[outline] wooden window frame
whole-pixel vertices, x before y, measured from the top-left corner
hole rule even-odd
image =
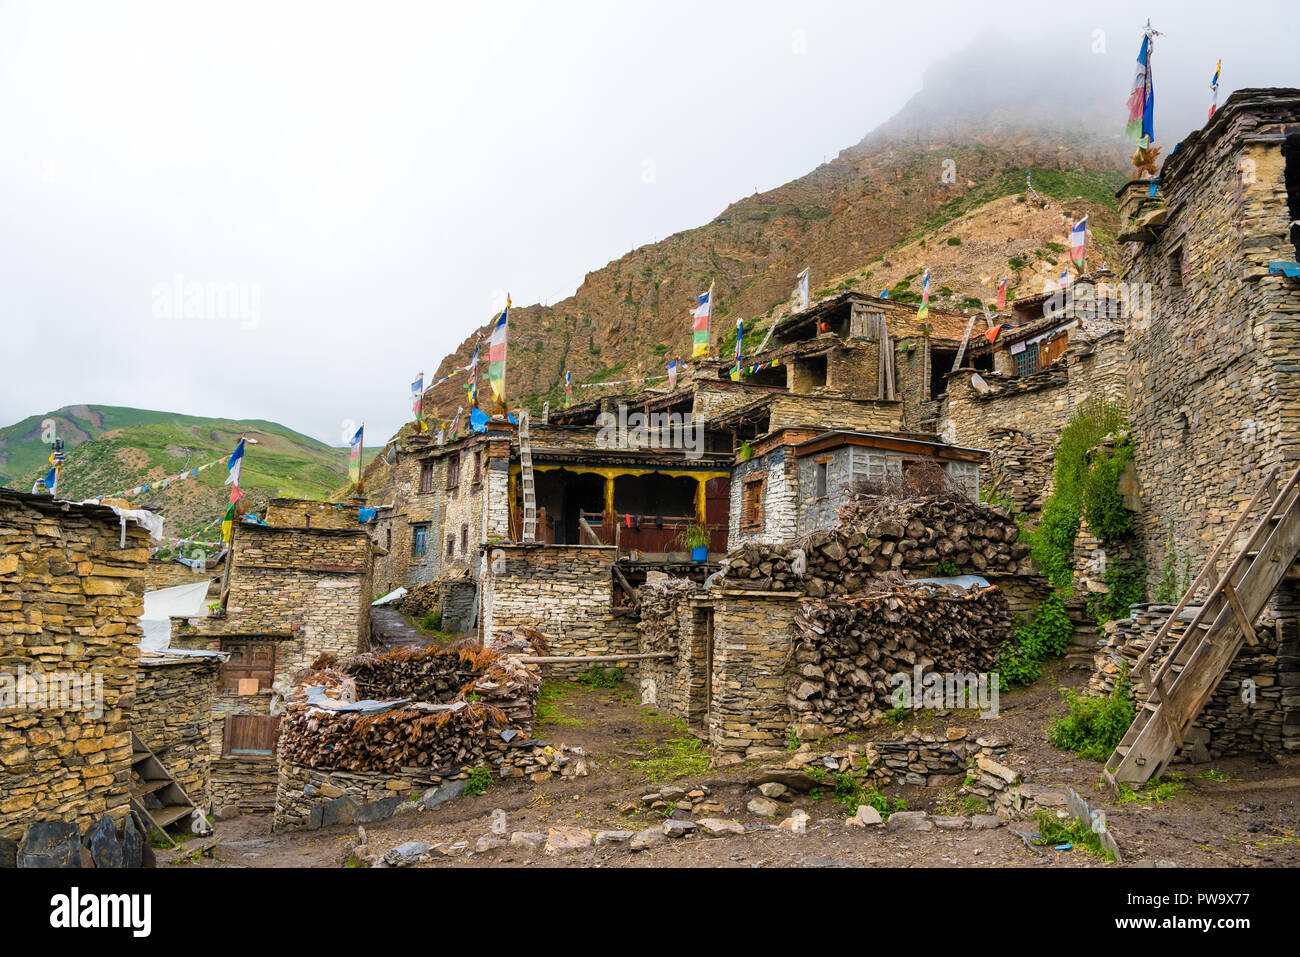
[[[423,494],[432,493],[434,490],[433,486],[434,482],[434,463],[431,461],[425,461],[421,463],[421,470],[419,482],[419,492]]]
[[[468,553],[469,532],[469,528],[468,524],[462,524],[460,531],[460,552],[463,557]]]
[[[765,494],[766,474],[743,478],[742,484],[741,528],[745,530],[761,530],[764,526],[763,503]]]
[[[459,453],[452,453],[448,458],[446,490],[453,490],[457,488],[459,484],[459,475],[460,457]]]
[[[411,558],[423,559],[427,557],[428,545],[428,537],[430,529],[429,523],[418,523],[412,525],[411,552]]]
[[[823,457],[814,460],[813,479],[813,495],[816,500],[826,500],[829,496],[829,469],[832,461],[831,457]]]

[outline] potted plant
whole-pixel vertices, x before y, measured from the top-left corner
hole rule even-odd
[[[706,525],[697,523],[683,530],[678,537],[682,545],[691,551],[691,560],[695,562],[703,562],[707,560],[708,550],[711,536],[710,530]]]

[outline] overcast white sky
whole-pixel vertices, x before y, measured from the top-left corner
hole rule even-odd
[[[304,3],[0,2],[0,425],[71,403],[90,402],[275,421],[341,445],[344,420],[367,422],[367,445],[379,445],[408,417],[408,385],[490,316],[501,289],[519,305],[571,295],[585,274],[641,245],[708,221],[739,196],[798,178],[890,116],[919,88],[925,67],[985,33],[1088,47],[1097,28],[1107,30],[1107,54],[1132,63],[1146,17],[1164,32],[1156,65],[1157,95],[1172,76],[1195,98],[1206,99],[1215,57],[1225,58],[1222,98],[1239,85],[1300,85],[1293,7],[1286,3],[1015,4],[1011,3],[690,2]],[[241,284],[259,296],[256,320],[160,318],[160,289],[177,279]],[[1127,89],[1113,90],[1118,127]],[[1183,131],[1157,137],[1169,150]]]

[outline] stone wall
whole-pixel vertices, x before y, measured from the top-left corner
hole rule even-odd
[[[641,638],[634,621],[614,613],[612,604],[614,548],[607,546],[561,546],[500,543],[488,546],[488,575],[484,583],[483,612],[483,633],[487,639],[519,626],[535,627],[547,637],[553,655],[587,655],[633,653]]]
[[[730,488],[729,527],[728,547],[733,548],[747,542],[777,543],[794,538],[798,528],[799,503],[797,499],[797,466],[795,458],[786,447],[778,446],[769,451],[734,466]],[[760,525],[750,526],[743,522],[743,499],[746,481],[760,476],[764,479]]]
[[[0,490],[0,753],[0,837],[16,838],[35,822],[60,821],[83,828],[107,814],[119,822],[128,815],[131,777],[130,715],[134,700],[144,577],[149,541],[147,533],[128,522],[124,534],[116,514],[106,507],[54,503],[50,498]],[[86,693],[49,702],[50,676],[79,682],[61,686]]]
[[[988,387],[985,392],[971,383],[976,373],[967,368],[950,375],[939,421],[939,432],[945,442],[989,451],[988,476],[981,481],[986,493],[1010,496],[1018,513],[1035,516],[1049,493],[1052,470],[1051,454],[1059,433],[1075,410],[1094,394],[1122,400],[1125,387],[1124,340],[1121,332],[1110,332],[1094,340],[1072,337],[1064,361],[1036,374],[1017,378],[986,372],[977,373]]]
[[[283,498],[269,500],[266,509],[265,520],[267,524],[282,527],[353,530],[359,526],[359,502],[345,503]]]
[[[797,593],[769,593],[723,590],[715,592],[713,613],[714,667],[707,728],[709,744],[721,751],[743,755],[785,746],[790,720],[785,693],[785,665],[791,650],[793,621],[802,596]]]
[[[142,659],[137,670],[135,700],[131,716],[132,729],[155,754],[190,798],[199,806],[209,806],[210,739],[213,703],[219,672],[219,658],[186,657],[182,658]]]
[[[710,676],[707,665],[707,617],[711,601],[695,582],[681,579],[671,579],[645,585],[638,589],[641,611],[639,653],[675,652],[674,658],[642,660],[637,674],[642,702],[682,717],[690,729],[706,733],[705,703]]]
[[[1256,625],[1257,646],[1244,645],[1185,738],[1186,746],[1180,753],[1181,758],[1198,761],[1238,754],[1253,754],[1300,750],[1300,620],[1296,616],[1300,608],[1293,605],[1279,618],[1267,617]],[[1125,669],[1132,675],[1132,668],[1175,607],[1171,605],[1146,603],[1133,606],[1134,617],[1107,624],[1107,645],[1096,654],[1089,692],[1108,695],[1114,688],[1117,676]],[[1161,645],[1168,650],[1184,632],[1194,610],[1185,611]],[[1140,706],[1150,691],[1140,680],[1131,681],[1135,702]],[[1253,681],[1254,702],[1243,700],[1243,688]]]

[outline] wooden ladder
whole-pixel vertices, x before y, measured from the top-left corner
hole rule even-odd
[[[132,773],[131,805],[174,847],[178,846],[168,828],[187,821],[198,808],[154,753],[153,753],[132,730]]]
[[[1273,495],[1280,471],[1276,466],[1266,475],[1228,533],[1221,540],[1198,575],[1134,666],[1134,680],[1140,678],[1150,694],[1138,709],[1132,725],[1107,762],[1105,776],[1111,786],[1141,784],[1158,777],[1184,743],[1184,738],[1244,644],[1257,645],[1254,623],[1300,553],[1300,468],[1293,472],[1281,491]],[[1162,645],[1198,591],[1213,580],[1213,587],[1158,666],[1153,666]],[[1260,503],[1265,510],[1239,552],[1221,576],[1217,575],[1218,562]]]
[[[518,415],[518,430],[521,471],[520,477],[522,500],[522,542],[533,543],[536,539],[537,515],[535,487],[529,433],[529,416],[527,410],[521,410]]]

